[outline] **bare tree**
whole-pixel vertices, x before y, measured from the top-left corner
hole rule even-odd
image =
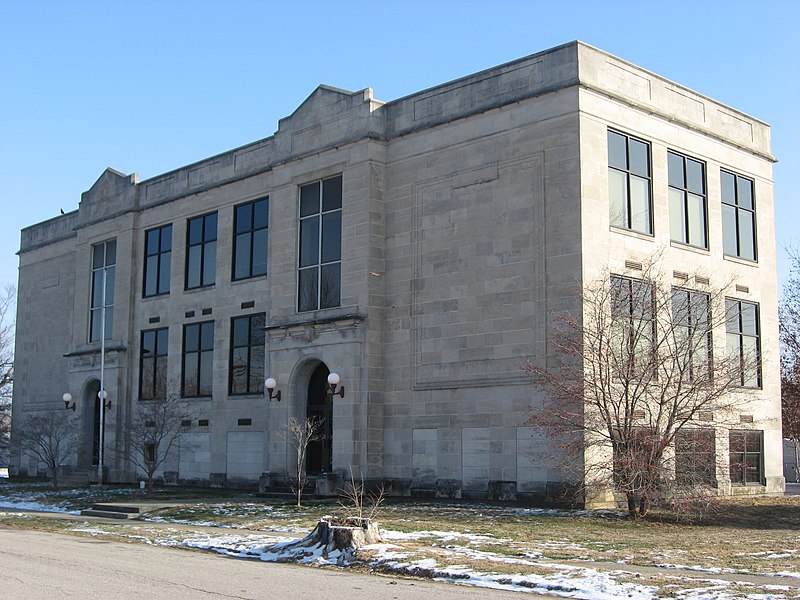
[[[185,429],[184,422],[188,417],[185,403],[178,392],[176,386],[172,386],[172,390],[149,400],[141,400],[137,403],[136,412],[133,418],[129,436],[131,447],[131,462],[144,472],[147,482],[148,493],[152,492],[155,475],[172,453],[180,448]]]
[[[13,384],[14,338],[14,302],[16,295],[15,289],[11,286],[7,286],[0,296],[0,464],[7,464],[10,436],[11,410],[11,403]]]
[[[795,458],[795,481],[800,483],[800,254],[795,250],[790,250],[791,270],[790,277],[784,286],[783,293],[779,308],[781,344],[781,389],[783,437],[790,440],[794,446]]]
[[[74,416],[63,410],[61,411],[51,411],[34,414],[27,417],[19,431],[19,441],[21,452],[45,465],[51,475],[53,486],[58,487],[59,468],[70,455],[74,453],[76,445]]]
[[[310,443],[324,439],[323,420],[315,416],[300,420],[291,416],[287,425],[287,440],[295,452],[296,465],[295,463],[296,472],[294,479],[290,480],[290,486],[295,495],[297,506],[301,506],[301,498],[308,481],[305,465],[307,450]]]
[[[554,315],[552,343],[557,352],[550,365],[529,363],[526,368],[545,395],[542,407],[533,412],[529,424],[541,426],[559,442],[562,455],[580,466],[578,490],[585,500],[610,489],[625,495],[630,516],[647,513],[650,503],[671,497],[696,496],[703,486],[713,486],[716,478],[712,422],[722,421],[743,398],[737,391],[760,377],[758,359],[744,345],[729,339],[729,352],[714,356],[712,331],[725,328],[726,316],[743,308],[725,299],[725,288],[712,288],[697,278],[677,288],[657,269],[658,255],[640,270],[619,275],[605,271],[579,291],[582,313]],[[694,431],[697,435],[691,440],[686,437]]]
[[[782,383],[782,417],[783,437],[791,442],[794,452],[794,483],[800,483],[800,394],[797,389],[797,384],[790,384]],[[790,389],[794,386],[794,390]]]

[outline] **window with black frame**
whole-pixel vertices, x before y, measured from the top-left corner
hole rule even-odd
[[[763,432],[751,430],[737,430],[729,432],[729,451],[730,473],[731,482],[735,484],[748,485],[758,485],[763,484]]]
[[[167,378],[168,342],[168,328],[142,331],[141,338],[140,365],[140,399],[145,400],[162,399],[166,398]]]
[[[144,283],[143,296],[148,297],[170,293],[172,235],[172,224],[150,230],[145,233],[145,246]]]
[[[258,200],[235,207],[234,218],[233,279],[238,280],[267,274],[268,253],[269,199],[263,198]]]
[[[676,365],[681,381],[690,382],[710,382],[712,375],[712,353],[711,302],[709,294],[680,288],[673,288],[672,293],[673,328]]]
[[[317,181],[301,186],[299,192],[299,257],[298,280],[298,313],[340,306],[341,282],[342,193],[342,175]]]
[[[652,216],[650,151],[649,143],[621,133],[609,130],[607,135],[608,141],[608,162],[610,222],[612,226],[650,235],[653,233]]]
[[[723,250],[725,255],[755,261],[757,257],[755,207],[754,188],[754,181],[742,176],[722,169],[721,177],[722,214],[723,236]]]
[[[729,358],[736,363],[738,370],[739,383],[742,387],[753,388],[761,388],[760,324],[759,319],[759,306],[755,303],[728,298],[725,303],[726,309],[726,347]]]
[[[214,332],[214,321],[189,324],[184,326],[182,377],[182,397],[206,397],[212,395]]]
[[[186,289],[191,289],[214,285],[215,281],[217,232],[217,212],[193,218],[187,221],[187,247],[185,285]]]
[[[103,337],[106,341],[113,337],[113,326],[115,295],[116,247],[116,240],[110,240],[92,245],[92,285],[90,305],[89,342],[99,342]]]
[[[643,375],[646,371],[649,376],[653,376],[655,367],[654,360],[655,330],[653,287],[649,282],[618,276],[611,276],[611,353],[609,357],[615,376],[629,381]]]
[[[676,479],[678,483],[694,487],[698,485],[716,485],[716,464],[715,431],[710,428],[684,428],[675,433],[674,443]]]
[[[705,164],[701,161],[684,156],[672,151],[668,151],[668,168],[670,223],[671,240],[700,248],[707,249],[707,214]]]
[[[231,324],[230,389],[230,395],[251,394],[263,394],[264,389],[265,365],[265,313],[256,314],[233,318]]]

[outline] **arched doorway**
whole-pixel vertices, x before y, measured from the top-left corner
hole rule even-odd
[[[100,401],[97,394],[100,390],[100,382],[97,380],[91,380],[85,387],[83,397],[84,415],[83,428],[84,436],[83,434],[82,452],[84,459],[89,465],[94,466],[99,465],[99,453],[101,441],[100,437]],[[91,445],[88,444],[91,439]]]
[[[96,379],[90,379],[84,385],[81,393],[80,414],[80,424],[78,432],[78,467],[86,469],[99,463],[100,441],[100,402],[96,395],[100,390],[100,382]]]
[[[321,431],[321,439],[310,442],[307,449],[306,462],[306,471],[310,476],[332,471],[332,445],[333,437],[332,414],[332,398],[327,381],[330,371],[324,363],[320,363],[310,376],[308,386],[306,415],[308,419],[318,419],[322,422]]]

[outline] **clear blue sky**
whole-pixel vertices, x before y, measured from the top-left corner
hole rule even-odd
[[[386,101],[577,38],[772,124],[773,153],[780,159],[774,170],[779,249],[800,238],[800,33],[800,1],[630,1],[436,1],[358,2],[345,0],[284,2],[239,0],[49,1],[2,0],[0,8],[0,283],[15,283],[20,228],[77,208],[80,197],[109,166],[125,173],[137,172],[144,179],[273,134],[279,118],[289,115],[321,82],[354,91],[372,86],[378,99]],[[786,262],[781,260],[781,277],[786,275]]]

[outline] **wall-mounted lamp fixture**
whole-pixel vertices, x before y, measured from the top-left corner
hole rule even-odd
[[[272,399],[279,401],[281,400],[281,391],[276,389],[277,383],[274,378],[270,377],[265,380],[265,390],[267,393],[267,399],[271,401]]]
[[[68,392],[63,394],[62,399],[64,402],[66,410],[70,410],[76,411],[76,404],[73,400],[72,395]]]
[[[111,402],[108,398],[108,393],[104,390],[100,390],[97,395],[99,399],[103,402],[105,409],[110,409],[111,407]]]
[[[337,391],[337,386],[340,380],[340,376],[335,372],[331,372],[328,376],[327,380],[329,385],[330,389],[332,395],[338,395],[343,399],[345,395],[345,391],[343,386],[339,386]]]

